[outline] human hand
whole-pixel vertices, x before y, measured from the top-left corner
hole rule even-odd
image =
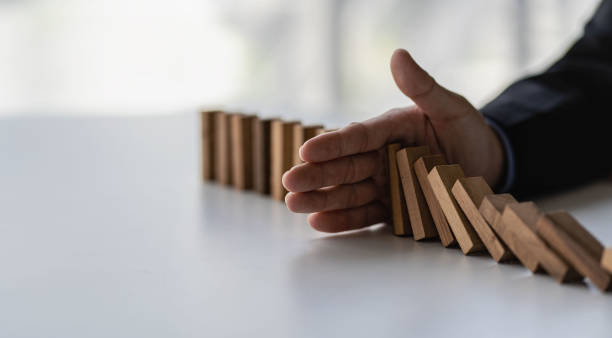
[[[283,184],[289,192],[285,198],[287,207],[293,212],[309,213],[308,222],[315,229],[326,232],[338,232],[356,229],[385,221],[389,214],[386,144],[399,142],[405,146],[427,145],[433,153],[443,153],[448,162],[460,164],[467,176],[483,176],[491,186],[496,186],[503,172],[504,158],[502,145],[494,131],[488,126],[480,112],[463,97],[442,87],[414,61],[406,50],[395,50],[391,60],[391,71],[398,88],[416,104],[412,107],[395,109],[360,123],[353,123],[338,130],[320,135],[309,140],[300,149],[300,156],[306,162],[292,168],[283,175]]]

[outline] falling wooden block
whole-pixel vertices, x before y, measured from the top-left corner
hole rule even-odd
[[[317,125],[307,126],[296,125],[294,133],[294,155],[293,160],[294,166],[303,162],[300,157],[299,152],[300,147],[307,141],[312,138],[325,132],[325,128],[321,125]]]
[[[217,181],[222,184],[232,185],[232,179],[231,170],[232,166],[231,143],[230,134],[230,119],[233,114],[223,113],[215,114],[215,143],[216,149],[214,153],[215,157],[214,161],[215,167],[215,176]]]
[[[271,128],[271,148],[270,189],[272,197],[277,200],[283,201],[287,192],[282,185],[282,175],[293,166],[294,146],[294,133],[295,127],[300,122],[292,121],[288,122],[277,120],[271,122],[270,130]]]
[[[398,143],[387,145],[389,186],[392,211],[393,231],[395,235],[402,236],[412,235],[412,231],[409,220],[406,207],[404,200],[403,191],[401,186],[400,177],[397,165],[396,153],[402,146]]]
[[[437,198],[456,239],[463,253],[466,254],[484,250],[484,245],[457,204],[454,198],[451,194],[451,188],[458,179],[464,177],[463,171],[459,165],[440,165],[434,167],[428,175],[428,179]]]
[[[482,202],[485,196],[493,194],[493,191],[482,177],[470,177],[468,178],[459,178],[452,188],[452,192],[457,202],[476,232],[495,261],[499,262],[513,258],[511,251],[504,245],[487,222],[480,213],[478,209]]]
[[[414,169],[414,162],[419,158],[430,153],[428,146],[421,146],[419,147],[411,147],[400,149],[396,154],[404,198],[413,235],[415,240],[437,237],[437,232],[431,215],[426,203],[425,198],[416,177]]]
[[[612,248],[606,248],[602,254],[601,263],[602,267],[610,273],[612,273]]]
[[[216,115],[222,113],[219,111],[204,111],[200,113],[201,125],[202,147],[201,151],[202,169],[202,176],[203,180],[215,180],[215,151],[216,147],[215,144],[216,138],[215,133]]]
[[[252,134],[253,120],[257,118],[252,115],[235,114],[231,116],[230,123],[230,131],[232,163],[232,182],[235,188],[243,190],[253,188],[252,171],[253,162],[252,141]]]
[[[564,259],[576,270],[582,275],[590,279],[600,290],[605,291],[610,290],[612,278],[609,273],[602,268],[600,263],[603,246],[567,212],[556,212],[544,215],[536,222],[536,231],[540,236],[553,250],[556,253]]]
[[[583,278],[576,271],[555,253],[550,249],[536,233],[536,224],[541,215],[539,211],[533,202],[524,202],[526,203],[511,204],[507,204],[497,225],[501,229],[498,232],[505,242],[524,265],[533,272],[535,272],[542,268],[560,283],[580,280]]]
[[[457,243],[449,226],[446,218],[432,188],[427,176],[431,170],[438,165],[443,165],[447,164],[443,155],[437,154],[439,155],[427,155],[420,158],[414,163],[414,170],[420,186],[423,193],[436,228],[437,232],[444,247],[448,247]]]
[[[483,217],[493,228],[496,232],[496,224],[499,220],[504,209],[507,204],[514,203],[518,203],[516,199],[512,195],[508,194],[496,194],[494,195],[490,195],[484,196],[479,208],[479,211]]]
[[[271,133],[271,122],[277,119],[252,119],[252,135],[253,171],[252,169],[254,190],[262,194],[270,194],[270,175],[271,157],[270,159],[271,147],[270,139]]]

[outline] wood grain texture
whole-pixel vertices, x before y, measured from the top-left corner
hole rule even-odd
[[[425,146],[411,147],[400,149],[396,154],[396,158],[405,201],[414,239],[419,240],[429,238],[433,238],[438,236],[433,220],[423,193],[418,183],[414,169],[414,162],[419,158],[430,153],[429,147]]]
[[[294,148],[293,161],[294,165],[298,164],[303,163],[299,155],[299,150],[302,145],[307,141],[312,138],[325,132],[325,130],[322,125],[314,125],[304,126],[297,124],[299,125],[295,125],[294,138]]]
[[[241,190],[252,189],[253,185],[252,174],[253,161],[252,140],[252,133],[253,121],[256,117],[252,115],[235,114],[231,116],[230,122],[232,157],[232,182],[234,187]]]
[[[444,247],[448,247],[456,244],[457,243],[450,227],[432,188],[427,176],[431,170],[438,165],[445,165],[447,163],[443,155],[438,154],[436,155],[427,155],[420,158],[414,163],[414,171],[424,196],[441,242]]]
[[[610,273],[612,273],[612,248],[607,248],[603,251],[602,255],[601,262],[602,267]]]
[[[202,176],[203,180],[215,180],[215,152],[216,148],[215,144],[216,138],[215,133],[216,119],[216,115],[222,113],[219,111],[204,111],[200,113],[201,125],[202,144],[201,153]]]
[[[480,213],[478,209],[485,196],[493,194],[492,190],[486,182],[483,177],[471,177],[467,178],[459,178],[452,188],[452,192],[457,202],[485,246],[487,250],[491,255],[495,261],[499,262],[508,260],[514,257],[510,251],[497,236],[489,224]]]
[[[216,145],[214,165],[215,163],[215,172],[216,180],[220,183],[230,185],[232,184],[232,179],[231,170],[232,166],[231,161],[232,161],[230,131],[230,119],[233,114],[227,113],[220,113],[216,115],[215,128],[215,147]]]
[[[271,122],[278,119],[253,119],[252,124],[252,135],[253,171],[252,169],[254,190],[262,194],[270,195],[270,167],[271,163],[270,152],[271,148],[270,137],[270,131]]]
[[[412,229],[410,225],[409,219],[401,185],[400,176],[397,164],[396,153],[402,146],[398,143],[387,145],[388,172],[390,197],[392,210],[393,233],[398,236],[403,236],[412,235]]]
[[[502,237],[506,243],[512,250],[523,264],[533,272],[537,271],[542,268],[560,283],[581,280],[582,276],[575,271],[571,266],[550,249],[536,233],[536,224],[542,214],[540,212],[533,202],[525,202],[516,204],[508,204],[502,214],[499,224],[501,228]]]
[[[434,167],[428,175],[428,179],[450,226],[455,237],[463,253],[467,254],[484,250],[484,245],[471,225],[459,207],[451,192],[452,187],[458,179],[464,177],[464,173],[459,165],[441,165]]]
[[[556,253],[566,261],[576,270],[582,275],[590,279],[600,290],[605,291],[610,290],[612,278],[609,273],[600,266],[601,252],[595,252],[590,248],[584,245],[585,242],[590,242],[595,238],[585,229],[567,212],[555,212],[540,217],[536,224],[536,230],[538,234],[552,249]],[[600,247],[601,244],[595,239]]]
[[[283,201],[287,192],[282,184],[282,175],[293,166],[294,146],[294,135],[295,125],[300,123],[296,121],[284,121],[276,120],[272,122],[270,127],[271,131],[271,148],[270,189],[272,197],[277,200]]]

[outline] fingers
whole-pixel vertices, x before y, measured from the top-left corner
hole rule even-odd
[[[294,167],[284,174],[282,180],[286,189],[291,192],[303,192],[331,186],[358,182],[370,177],[382,170],[383,160],[378,152],[373,151],[355,155],[320,163],[305,163]]]
[[[308,222],[314,229],[325,232],[338,232],[352,230],[379,223],[385,221],[387,217],[386,210],[382,204],[378,202],[374,202],[366,205],[350,209],[346,209],[331,211],[320,212],[309,215]]]
[[[422,114],[415,114],[414,112],[405,110],[393,110],[379,116],[372,118],[360,123],[353,123],[336,131],[326,133],[313,138],[307,141],[300,149],[300,157],[307,162],[322,162],[355,154],[376,150],[388,143],[400,140],[406,141],[410,138],[415,137],[415,132],[422,123],[419,118],[422,120]]]
[[[292,212],[307,213],[352,208],[364,205],[378,198],[378,189],[372,179],[353,184],[341,185],[333,187],[307,192],[290,193],[286,195],[285,200],[287,206]]]
[[[442,120],[460,117],[466,114],[470,110],[471,106],[467,100],[459,95],[449,91],[437,84],[435,80],[424,70],[418,65],[406,50],[399,49],[394,52],[391,61],[391,69],[393,77],[398,87],[405,95],[409,97],[433,120]]]

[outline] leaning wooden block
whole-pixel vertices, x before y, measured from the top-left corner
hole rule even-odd
[[[293,158],[294,166],[303,162],[300,157],[299,152],[300,147],[308,140],[312,138],[325,132],[325,130],[322,125],[303,126],[298,124],[299,125],[295,125],[294,135],[294,151]]]
[[[601,262],[602,267],[608,271],[610,273],[612,273],[612,248],[608,248],[606,249],[605,249],[602,255]]]
[[[549,248],[536,233],[536,224],[541,215],[539,211],[533,202],[524,202],[526,203],[508,204],[505,208],[500,220],[497,225],[500,227],[500,234],[506,243],[512,250],[523,264],[533,272],[542,268],[560,283],[581,280],[582,278],[575,270]]]
[[[458,179],[464,177],[463,171],[459,165],[440,165],[433,168],[427,177],[429,181],[436,197],[439,202],[453,233],[463,253],[466,254],[484,250],[484,245],[457,204],[451,193],[451,188]]]
[[[262,194],[270,194],[270,162],[271,144],[270,140],[271,130],[271,122],[277,119],[256,119],[258,118],[252,120],[252,136],[253,170],[252,169],[254,190]]]
[[[420,158],[414,163],[414,170],[420,186],[428,206],[438,234],[443,246],[446,247],[456,244],[456,241],[450,228],[440,205],[434,193],[430,183],[427,177],[429,173],[435,166],[447,164],[443,155],[437,154],[439,155],[427,155]]]
[[[508,194],[496,194],[494,195],[488,195],[484,197],[479,207],[479,211],[483,217],[493,228],[496,232],[495,225],[499,219],[506,205],[512,203],[518,203],[512,195]]]
[[[253,122],[256,117],[252,115],[235,114],[231,116],[231,127],[230,129],[231,133],[230,137],[231,141],[232,154],[232,181],[234,186],[238,189],[251,189],[253,186],[252,174],[253,158],[252,146],[251,146]]]
[[[594,243],[598,248],[602,245],[567,212],[556,212],[547,214],[541,217],[536,224],[536,231],[545,242],[560,256],[582,275],[590,279],[600,290],[605,291],[610,289],[612,278],[600,265],[601,251],[597,253],[590,248],[584,245],[585,242]]]
[[[215,176],[217,181],[222,184],[232,184],[232,177],[231,172],[232,164],[230,130],[230,119],[233,114],[223,113],[215,114],[215,143],[216,149],[214,153],[215,157],[214,161],[215,167]]]
[[[437,232],[432,217],[428,208],[422,191],[417,181],[414,169],[414,162],[419,158],[430,153],[428,146],[420,146],[418,147],[410,147],[401,149],[396,153],[399,172],[405,201],[413,235],[415,240],[437,237]]]
[[[203,180],[215,180],[215,148],[216,150],[215,142],[216,138],[215,133],[216,115],[222,113],[219,111],[204,111],[200,113],[201,123],[202,145],[201,153],[202,167],[202,176]]]
[[[484,218],[483,218],[478,209],[485,196],[493,194],[493,191],[482,177],[471,177],[467,178],[459,178],[452,188],[453,194],[457,202],[477,233],[494,260],[498,262],[513,258],[511,251],[504,245]]]
[[[387,145],[389,186],[392,211],[393,231],[395,235],[401,236],[412,235],[412,230],[410,224],[402,189],[397,165],[396,154],[401,147],[402,146],[398,143]]]
[[[270,189],[272,197],[277,200],[283,201],[287,192],[282,185],[282,175],[293,166],[294,142],[293,133],[294,135],[295,126],[300,122],[292,121],[288,122],[277,120],[271,122],[271,150]]]

